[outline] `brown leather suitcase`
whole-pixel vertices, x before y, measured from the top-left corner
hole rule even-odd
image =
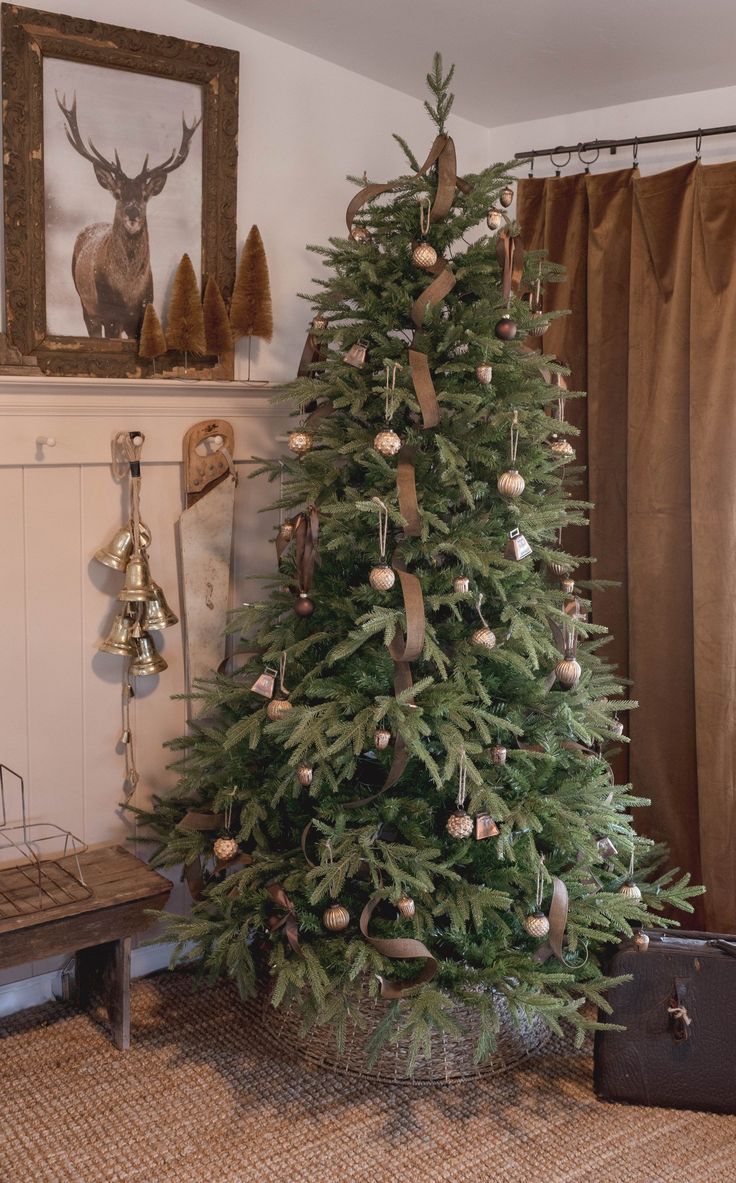
[[[736,1113],[736,936],[680,931],[667,934],[657,930],[642,930],[649,939],[647,950],[641,950],[631,941],[618,946],[607,968],[611,976],[630,974],[633,979],[612,989],[608,996],[614,1014],[600,1013],[601,1020],[625,1025],[626,1031],[595,1033],[595,1091],[602,1100]]]

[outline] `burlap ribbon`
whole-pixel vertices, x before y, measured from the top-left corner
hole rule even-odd
[[[410,348],[408,352],[412,381],[422,415],[424,429],[437,426],[439,422],[439,406],[428,363],[427,355],[420,351]]]
[[[508,303],[512,292],[518,292],[522,280],[524,261],[524,253],[520,237],[511,235],[507,227],[498,234],[496,248],[498,261],[502,269],[502,288],[504,302]]]
[[[568,912],[568,892],[565,883],[557,877],[553,877],[553,892],[548,916],[550,928],[548,938],[544,945],[540,946],[534,954],[534,960],[540,963],[547,961],[553,954],[563,965],[567,965],[564,952],[564,942]]]
[[[306,511],[298,516],[293,533],[295,548],[295,563],[298,586],[300,592],[309,592],[313,581],[315,565],[318,557],[317,550],[317,544],[319,533],[319,516],[316,507],[312,505]]]
[[[398,454],[397,473],[397,488],[399,507],[400,512],[405,521],[404,532],[408,537],[419,537],[421,533],[421,525],[416,488],[416,478],[413,460],[415,455],[414,449],[409,446],[402,446]]]
[[[437,961],[422,942],[413,938],[377,938],[370,935],[369,926],[373,913],[381,900],[381,896],[377,894],[369,899],[362,911],[359,923],[360,930],[365,940],[380,954],[388,958],[406,960],[425,958],[425,963],[416,977],[409,981],[404,982],[379,976],[381,997],[392,999],[400,998],[408,991],[431,980],[437,972]]]
[[[216,813],[205,810],[190,809],[177,824],[178,829],[206,832],[222,829],[225,823],[225,812]]]
[[[269,928],[274,932],[282,928],[293,951],[299,956],[303,956],[303,952],[300,946],[298,935],[298,920],[292,903],[280,883],[272,883],[267,886],[266,890],[274,904],[285,913],[281,916],[272,915],[268,919]]]

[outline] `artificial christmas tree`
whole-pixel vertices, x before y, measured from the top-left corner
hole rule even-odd
[[[347,210],[348,235],[318,250],[330,271],[313,303],[329,346],[316,377],[301,378],[287,395],[309,413],[290,457],[259,466],[275,481],[285,469],[282,505],[291,514],[276,537],[280,571],[265,602],[244,608],[235,621],[261,656],[235,678],[219,677],[202,690],[207,724],[173,745],[183,753],[179,790],[142,817],[155,830],[157,864],[184,862],[197,899],[192,916],[168,921],[176,940],[192,943],[206,975],[230,974],[245,995],[255,990],[259,967],[271,975],[273,1004],[297,1008],[308,1028],[323,1024],[344,1044],[349,1022],[367,1023],[359,992],[384,999],[384,1018],[370,1037],[374,1056],[385,1041],[406,1040],[405,1071],[419,1071],[435,1031],[452,1040],[472,1015],[477,1058],[489,1056],[513,1012],[555,1028],[564,1019],[581,1034],[594,1023],[583,1007],[609,986],[597,954],[641,923],[673,923],[660,914],[699,890],[671,871],[651,882],[657,851],[631,828],[630,809],[641,802],[613,781],[603,750],[619,736],[620,684],[599,654],[603,630],[587,620],[586,586],[561,582],[579,563],[559,545],[561,527],[584,520],[585,507],[571,495],[569,459],[549,446],[553,432],[573,429],[549,417],[564,367],[524,345],[535,315],[523,297],[536,279],[559,280],[559,270],[538,255],[524,262],[518,228],[502,214],[494,236],[463,237],[507,197],[509,178],[501,165],[460,180],[445,123],[452,100],[439,58],[429,79],[437,137],[423,166],[399,138],[413,172],[391,183],[361,185]],[[240,864],[226,872],[213,858],[213,842],[224,835],[237,839]],[[415,254],[420,240],[432,246],[436,261]],[[634,878],[642,898],[619,889]],[[387,566],[396,579],[377,578]]]

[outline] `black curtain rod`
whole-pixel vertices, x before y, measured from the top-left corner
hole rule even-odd
[[[702,128],[679,132],[619,139],[594,140],[570,145],[560,145],[547,149],[518,152],[514,154],[514,158],[520,160],[531,160],[541,157],[554,157],[555,155],[566,154],[571,157],[573,153],[580,153],[607,149],[614,155],[619,147],[637,147],[641,145],[689,139],[694,139],[699,150],[699,142],[703,137],[736,133],[736,124],[718,127]]]

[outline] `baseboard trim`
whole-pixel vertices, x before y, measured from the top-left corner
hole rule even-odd
[[[17,1012],[62,998],[61,977],[63,971],[58,970],[0,986],[0,1017],[5,1017]],[[171,942],[134,948],[131,955],[131,973],[133,977],[140,977],[167,968],[174,946]]]

